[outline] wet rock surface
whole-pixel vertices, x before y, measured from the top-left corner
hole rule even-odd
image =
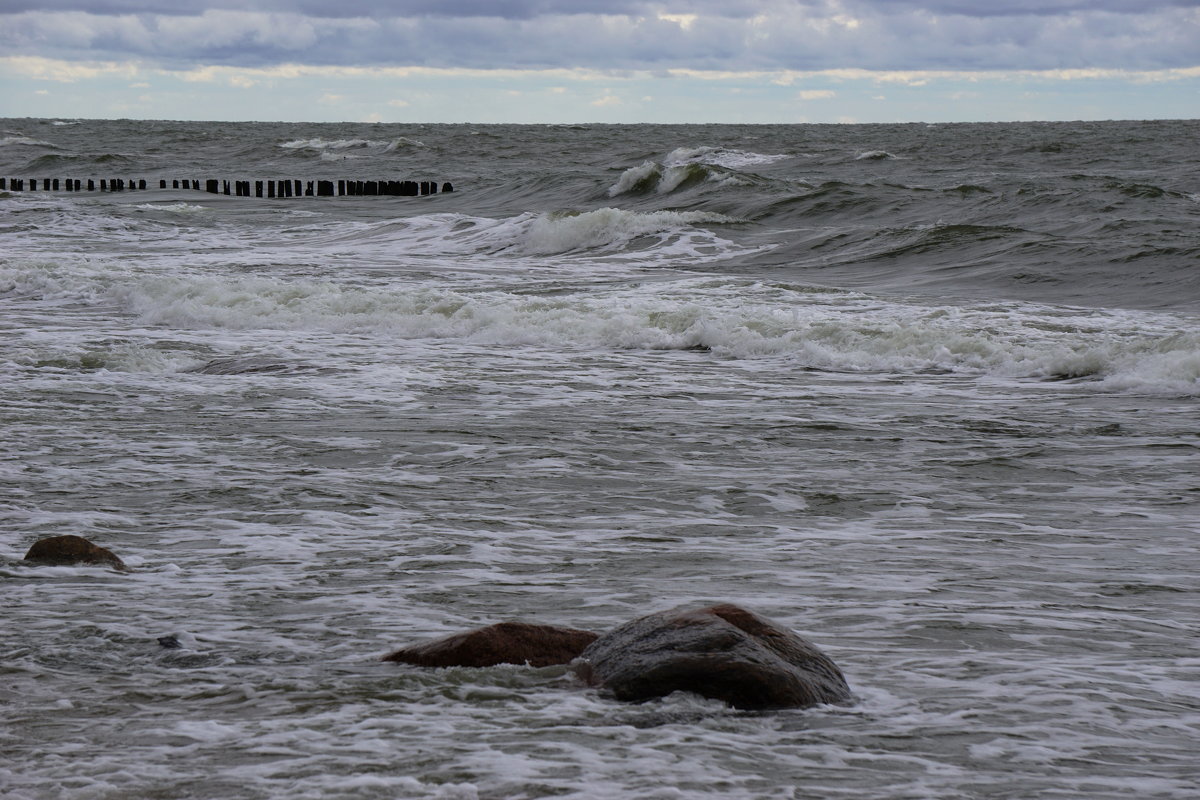
[[[586,648],[572,667],[589,685],[611,691],[618,700],[642,701],[684,691],[723,701],[742,709],[796,708],[846,701],[851,692],[839,668],[811,642],[765,618],[732,604],[720,604],[699,608],[683,607],[638,618],[602,636]]]
[[[520,622],[503,622],[403,648],[385,656],[383,660],[387,661],[434,667],[464,666],[471,667],[485,667],[500,664],[527,664],[538,667],[569,663],[599,636],[595,633],[577,629]]]
[[[31,546],[24,557],[26,561],[51,565],[91,564],[107,566],[122,571],[130,571],[120,558],[106,548],[97,545],[82,537],[74,535],[64,535],[41,539]]]

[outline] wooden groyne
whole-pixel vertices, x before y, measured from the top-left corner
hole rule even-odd
[[[203,191],[208,193],[244,197],[270,198],[356,196],[423,196],[454,191],[452,184],[447,182],[399,180],[359,180],[355,179],[303,181],[296,179],[256,180],[228,180],[211,178],[202,181],[195,179],[158,179],[158,189],[182,190]],[[118,178],[99,179],[19,178],[0,178],[0,191],[103,192],[148,191],[148,181]]]

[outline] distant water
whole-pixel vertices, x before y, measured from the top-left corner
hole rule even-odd
[[[246,199],[179,190],[93,194],[14,192],[0,195],[0,548],[0,785],[6,798],[936,798],[1191,798],[1200,786],[1200,122],[822,126],[424,126],[0,120],[0,176],[27,178],[450,180],[456,192],[421,198]],[[602,630],[650,610],[712,600],[739,602],[809,636],[841,665],[856,694],[852,706],[750,714],[687,695],[627,706],[581,687],[563,668],[413,669],[376,660],[401,644],[514,617]],[[39,536],[77,533],[115,550],[136,572],[25,566],[20,557]]]

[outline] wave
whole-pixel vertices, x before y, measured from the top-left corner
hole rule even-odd
[[[871,150],[858,153],[854,160],[881,160],[897,159],[902,158],[884,150]]]
[[[385,152],[392,152],[412,148],[423,148],[427,146],[421,141],[401,136],[388,141],[359,138],[327,139],[320,137],[305,139],[297,139],[281,143],[277,146],[283,149],[290,150],[350,150],[376,148],[381,149]]]
[[[390,143],[356,138],[348,139],[326,139],[318,137],[317,138],[292,140],[277,145],[281,148],[289,150],[335,150],[358,149],[373,147],[384,147]]]
[[[202,212],[209,210],[206,206],[181,202],[174,203],[151,203],[135,205],[134,208],[140,210],[186,214]]]
[[[703,146],[690,148],[675,148],[660,161],[648,160],[637,166],[627,169],[608,191],[608,196],[631,195],[666,194],[707,182],[723,185],[747,185],[751,182],[736,170],[750,166],[772,163],[792,157],[784,154],[771,155],[716,147]]]
[[[124,341],[90,346],[81,345],[67,349],[55,349],[48,345],[31,345],[10,351],[5,359],[11,364],[32,369],[80,373],[109,372],[163,374],[185,372],[198,361],[193,354],[166,350],[141,342]]]
[[[747,251],[711,231],[707,226],[738,224],[742,221],[716,213],[693,211],[665,211],[643,212],[609,208],[587,211],[527,212],[511,218],[497,219],[450,213],[426,215],[364,225],[348,231],[342,224],[329,244],[339,248],[351,245],[364,254],[371,249],[428,256],[541,257],[565,254],[631,258],[646,262],[659,255],[680,266]]]
[[[738,169],[748,166],[771,163],[792,158],[786,154],[763,154],[717,147],[702,146],[694,148],[677,148],[667,155],[663,162],[666,166],[676,166],[685,164],[700,163]]]
[[[644,213],[611,208],[603,208],[583,213],[563,212],[536,216],[529,224],[522,246],[524,251],[532,254],[545,255],[587,250],[608,250],[621,249],[638,237],[659,234],[679,233],[699,225],[738,223],[736,219],[713,213],[663,211]]]
[[[398,137],[387,144],[385,151],[388,152],[413,148],[423,148],[427,146],[421,141],[404,137]]]
[[[669,166],[656,162],[648,161],[638,166],[627,169],[613,186],[608,189],[608,196],[662,194],[667,194],[706,182],[725,184],[741,183],[736,177],[728,172],[718,171],[707,165],[698,163],[689,163]]]
[[[143,160],[131,154],[117,153],[106,153],[95,155],[84,155],[76,153],[49,153],[30,160],[26,165],[26,169],[32,171],[38,170],[67,169],[77,170],[91,166],[104,167],[132,165],[140,165]]]
[[[0,271],[0,295],[9,303],[38,302],[50,294],[82,304],[122,308],[145,325],[175,329],[260,330],[367,335],[407,339],[455,339],[483,345],[581,349],[698,350],[716,357],[783,360],[780,367],[861,373],[990,375],[1000,379],[1066,381],[1098,390],[1200,396],[1200,335],[1193,318],[1174,315],[1062,308],[1013,303],[968,307],[892,302],[859,293],[797,286],[693,278],[589,293],[527,294],[496,290],[458,291],[429,286],[360,286],[285,278],[135,275],[88,267]],[[156,364],[163,369],[204,371],[206,360],[182,363],[178,356],[137,354],[129,363]]]
[[[47,147],[60,150],[59,146],[49,142],[22,135],[10,135],[0,138],[0,147],[17,146],[24,146]]]

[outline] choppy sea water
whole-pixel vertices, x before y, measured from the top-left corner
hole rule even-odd
[[[8,177],[452,180],[456,192],[428,197],[239,198],[176,190],[98,194],[10,192],[0,198],[0,583],[4,606],[0,656],[0,783],[7,798],[151,798],[1188,798],[1200,794],[1200,555],[1200,122],[899,126],[404,126],[3,120],[0,171]],[[738,602],[803,633],[841,665],[856,696],[852,705],[754,714],[688,695],[628,706],[584,688],[563,668],[418,669],[377,660],[409,642],[515,617],[603,631],[640,614],[695,601]],[[24,565],[22,554],[40,536],[78,533],[114,550],[136,571]]]

